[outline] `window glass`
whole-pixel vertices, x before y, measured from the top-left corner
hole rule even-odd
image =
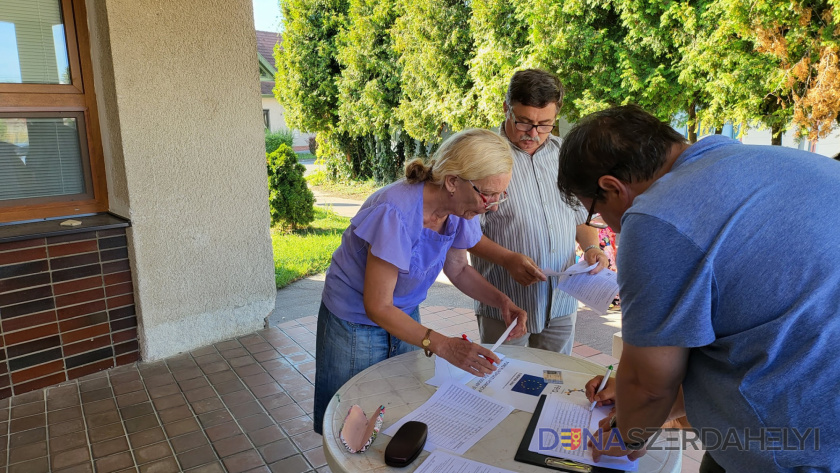
[[[59,0],[1,0],[0,5],[0,83],[47,84],[71,84],[67,47]]]
[[[79,137],[79,118],[74,117],[56,118],[0,118],[0,202],[25,198],[50,197],[82,194],[86,192],[82,150]]]

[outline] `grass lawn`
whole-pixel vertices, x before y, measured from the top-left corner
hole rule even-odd
[[[288,231],[273,227],[271,231],[275,270],[275,280],[278,289],[284,287],[298,279],[325,271],[329,265],[331,256],[340,243],[341,235],[349,224],[349,218],[339,216],[333,212],[315,207],[315,221],[307,228],[294,231]]]
[[[382,186],[377,185],[375,180],[343,182],[336,182],[328,180],[325,172],[320,170],[306,176],[307,183],[311,189],[316,189],[324,193],[331,195],[349,199],[364,200]]]

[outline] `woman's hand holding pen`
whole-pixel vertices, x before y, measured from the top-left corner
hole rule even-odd
[[[446,337],[435,352],[439,356],[443,358],[453,365],[473,375],[481,377],[494,371],[500,360],[493,352],[486,348],[463,338],[450,337]]]

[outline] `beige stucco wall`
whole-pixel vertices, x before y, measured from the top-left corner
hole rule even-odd
[[[131,219],[130,244],[140,329],[141,354],[147,362],[262,328],[266,317],[273,309],[275,296],[258,71],[254,60],[255,40],[251,1],[214,0],[143,0],[128,2],[120,0],[88,0],[88,4],[110,192],[111,207]]]

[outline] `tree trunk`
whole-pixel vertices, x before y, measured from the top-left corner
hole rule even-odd
[[[688,141],[692,144],[697,142],[697,131],[696,108],[696,102],[693,100],[688,109]]]
[[[771,128],[772,135],[771,144],[774,146],[782,146],[782,138],[781,125],[773,125]]]
[[[721,126],[715,128],[715,134],[717,135],[721,135],[723,131],[723,127]]]

